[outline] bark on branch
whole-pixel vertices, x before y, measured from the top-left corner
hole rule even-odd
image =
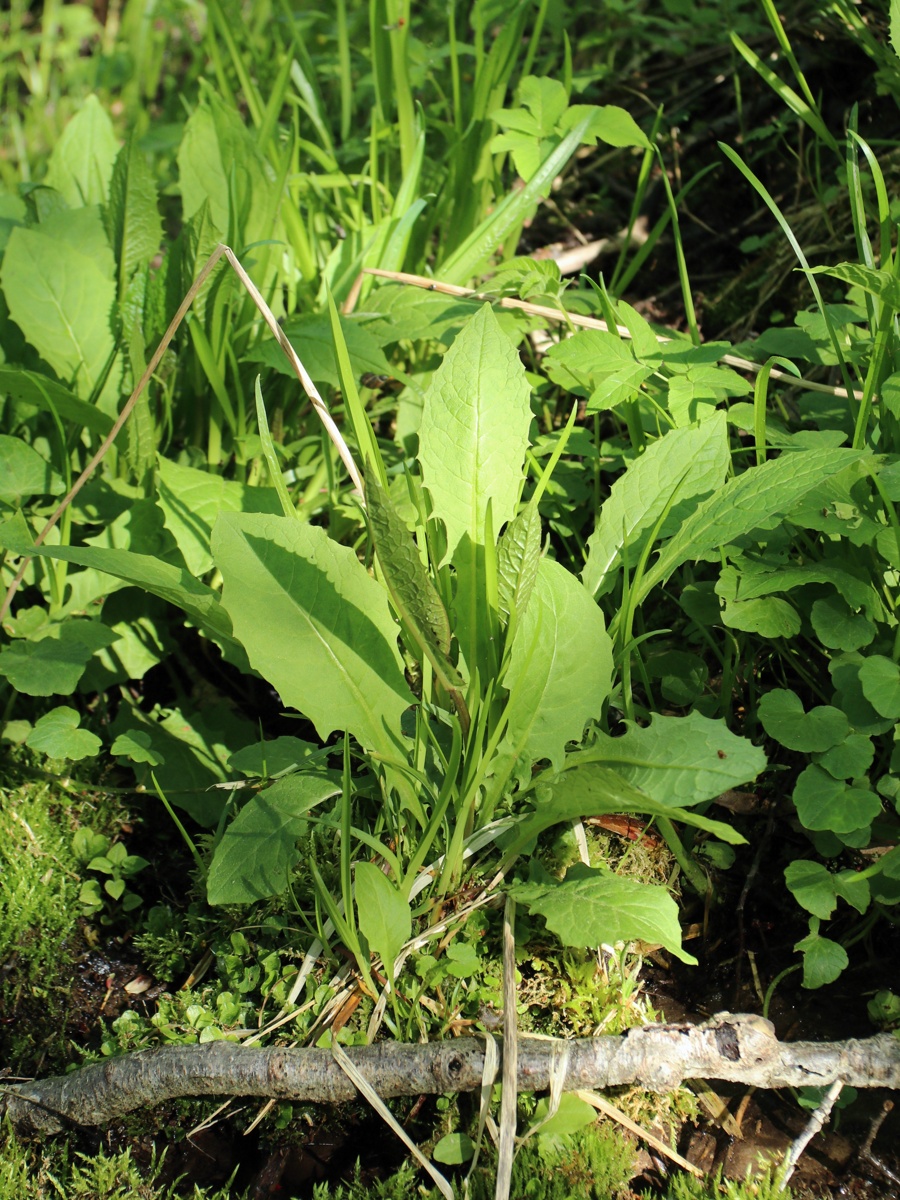
[[[136,1109],[184,1096],[248,1096],[333,1103],[352,1099],[357,1092],[328,1050],[242,1047],[234,1043],[216,1042],[204,1045],[167,1047],[127,1055],[89,1066],[66,1076],[4,1086],[0,1092],[0,1120],[5,1114],[20,1133],[53,1133],[69,1125],[100,1126]],[[690,1077],[741,1082],[764,1088],[829,1084],[838,1079],[857,1087],[900,1087],[900,1040],[890,1034],[836,1043],[778,1042],[771,1023],[756,1016],[723,1013],[701,1026],[659,1025],[633,1029],[622,1035],[572,1041],[565,1087],[569,1091],[634,1083],[664,1093]],[[382,1097],[474,1091],[481,1085],[484,1060],[483,1040],[472,1037],[439,1043],[411,1045],[387,1042],[348,1050],[349,1056]],[[540,1091],[548,1088],[553,1040],[522,1038],[518,1043],[518,1091]]]

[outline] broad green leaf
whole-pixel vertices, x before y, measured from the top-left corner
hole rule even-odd
[[[538,569],[541,558],[541,523],[538,507],[531,502],[508,524],[499,542],[497,550],[499,607],[502,615],[508,620],[514,612],[519,620],[524,617],[537,580]]]
[[[870,824],[882,810],[882,801],[876,793],[862,788],[852,787],[828,774],[816,765],[808,765],[798,777],[793,796],[799,819],[806,828],[815,831],[830,831],[839,835],[851,833]]]
[[[803,952],[803,976],[802,987],[810,989],[819,988],[835,981],[849,964],[849,957],[842,946],[830,939],[820,936],[816,930],[794,945],[794,950]],[[818,922],[813,919],[817,927]]]
[[[766,755],[746,739],[732,734],[723,721],[710,719],[695,711],[683,717],[653,714],[649,725],[643,728],[628,721],[626,734],[615,738],[601,733],[591,748],[569,756],[567,763],[577,769],[586,764],[595,763],[612,769],[632,786],[649,796],[658,804],[686,807],[705,802],[736,786],[753,780],[766,766]]]
[[[166,527],[171,531],[191,573],[196,576],[204,575],[214,565],[209,539],[217,516],[220,511],[251,512],[275,514],[282,512],[276,491],[272,488],[250,487],[241,483],[226,480],[220,475],[179,464],[160,456],[159,461],[158,502],[164,514]]]
[[[116,299],[116,288],[111,269],[112,257],[107,247],[108,263],[91,252],[89,244],[80,249],[61,237],[52,235],[44,225],[31,228],[17,228],[12,231],[0,271],[0,279],[12,319],[18,324],[26,338],[63,381],[68,381],[82,399],[87,398],[102,376],[115,350],[110,321]],[[93,208],[65,216],[94,222],[103,236],[99,212]]]
[[[328,315],[311,314],[293,315],[284,321],[284,331],[309,374],[316,383],[339,387],[340,380],[335,361],[334,344]],[[357,377],[366,374],[392,376],[393,370],[378,342],[360,322],[342,316],[340,321],[352,367]],[[262,363],[295,380],[296,375],[280,347],[268,337],[245,356],[248,361]],[[470,305],[466,311],[472,312]]]
[[[785,872],[785,878],[788,888],[802,907],[821,919],[830,918],[837,904],[838,897],[842,897],[860,913],[864,913],[869,906],[870,896],[868,881],[850,869],[833,875],[823,863],[801,860],[790,863]]]
[[[601,716],[602,707],[610,692],[613,668],[612,647],[599,607],[593,602],[575,577],[553,559],[541,559],[533,593],[525,613],[518,621],[510,655],[510,663],[503,682],[509,693],[507,732],[500,751],[527,770],[536,760],[549,759],[558,770],[563,766],[566,743],[581,739],[588,720]]]
[[[766,597],[744,601],[726,600],[721,613],[721,621],[725,626],[743,631],[757,634],[761,637],[768,639],[796,637],[800,631],[802,623],[800,615],[790,603],[777,597]]]
[[[124,550],[92,547],[36,547],[13,536],[8,524],[0,527],[0,545],[17,553],[65,561],[103,572],[137,586],[181,608],[191,619],[213,636],[227,643],[234,642],[230,620],[214,591],[198,581],[186,570],[166,563],[153,556]]]
[[[120,300],[124,297],[127,286],[139,268],[149,263],[158,251],[162,233],[162,226],[157,204],[157,191],[154,176],[144,153],[139,147],[133,132],[118,154],[112,174],[106,217],[108,235],[118,266],[118,293]]]
[[[589,556],[582,579],[590,594],[600,597],[610,591],[614,585],[623,546],[627,546],[629,562],[635,563],[641,552],[644,534],[651,531],[671,501],[672,506],[662,528],[662,536],[673,534],[699,498],[713,492],[724,482],[730,459],[724,414],[720,414],[697,428],[671,431],[650,445],[615,482],[599,514],[597,526],[588,541]]]
[[[639,940],[651,943],[660,943],[684,962],[695,964],[697,960],[682,949],[677,905],[664,887],[645,884],[618,876],[606,868],[591,868],[580,863],[570,867],[563,882],[548,885],[537,883],[523,883],[510,888],[510,894],[532,912],[544,916],[548,928],[558,936],[565,945],[587,947]]]
[[[359,927],[370,947],[381,959],[389,980],[393,981],[392,968],[403,945],[411,936],[411,914],[409,904],[406,899],[375,863],[360,860],[355,867],[355,897]]]
[[[859,668],[859,679],[863,693],[868,701],[881,716],[893,720],[900,718],[900,666],[892,660],[880,655],[874,655],[864,659]]]
[[[844,712],[831,706],[818,706],[805,713],[802,702],[797,694],[792,691],[783,689],[773,689],[763,696],[758,707],[759,720],[770,737],[790,749],[804,753],[822,753],[841,743],[850,732],[849,722]]]
[[[547,375],[561,386],[587,398],[587,410],[593,412],[610,409],[635,396],[641,385],[652,373],[652,368],[636,361],[634,346],[611,332],[584,329],[549,349],[545,360]]]
[[[583,116],[590,116],[591,122],[584,137],[585,142],[593,145],[598,140],[617,147],[632,146],[650,149],[652,144],[644,133],[627,111],[617,106],[574,105],[567,112],[560,123],[560,128],[567,129],[579,123]]]
[[[486,507],[491,504],[495,531],[515,515],[531,418],[530,391],[524,368],[512,343],[502,332],[489,305],[485,304],[457,337],[428,387],[420,432],[420,460],[424,481],[433,500],[433,515],[446,524],[448,553],[451,557],[466,534],[472,548],[484,545]]]
[[[900,282],[890,270],[872,267],[857,263],[846,262],[832,266],[814,267],[810,269],[810,274],[824,274],[860,289],[877,297],[894,310],[900,309]]]
[[[515,835],[507,849],[507,859],[513,859],[535,838],[554,825],[585,816],[612,813],[631,812],[666,818],[703,829],[732,845],[743,844],[746,840],[729,825],[702,816],[687,809],[662,803],[635,787],[617,771],[599,763],[587,763],[567,770],[547,787],[546,794],[539,796],[534,811],[523,816],[515,826]]]
[[[661,550],[659,557],[640,582],[639,595],[640,601],[658,584],[665,581],[678,566],[687,561],[700,558],[761,526],[770,527],[788,513],[804,494],[827,478],[845,469],[865,454],[866,450],[829,449],[793,452],[750,469],[728,482],[694,510]]]
[[[341,792],[340,774],[332,772],[319,774],[296,774],[288,776],[252,797],[229,825],[213,856],[207,880],[207,897],[210,904],[247,904],[285,892],[292,869],[300,857],[296,842],[307,826],[305,817],[312,807]]]
[[[427,657],[443,687],[452,692],[464,689],[464,681],[449,659],[451,637],[449,620],[442,601],[423,564],[411,534],[371,467],[366,474],[366,500],[370,527],[381,568],[396,609],[415,640],[421,654]]]
[[[46,376],[9,365],[0,365],[0,395],[7,395],[18,404],[27,405],[45,412],[55,411],[61,419],[86,428],[105,437],[114,422],[110,416],[93,405],[80,400],[60,384]]]
[[[244,748],[231,756],[228,764],[230,769],[248,776],[273,778],[286,772],[300,769],[319,748],[313,744],[292,736],[282,735],[268,741],[258,742]]]
[[[397,754],[401,714],[414,700],[404,680],[402,662],[396,642],[398,628],[390,615],[387,590],[370,577],[352,550],[330,540],[325,531],[284,517],[221,513],[212,534],[213,557],[224,579],[222,603],[234,623],[234,633],[245,649],[252,665],[275,687],[283,701],[311,718],[323,742],[334,729],[348,730],[363,746],[393,757]]]
[[[32,749],[45,754],[50,758],[78,761],[97,755],[101,746],[101,739],[88,730],[80,729],[80,716],[76,710],[61,705],[39,719],[26,739],[26,744]]]
[[[177,708],[170,711],[156,709],[149,715],[135,706],[122,706],[113,726],[113,735],[143,733],[149,736],[149,748],[162,762],[152,770],[168,801],[189,813],[192,818],[205,827],[216,827],[231,793],[215,786],[232,778],[227,766],[230,756],[257,738],[257,730],[253,724],[238,716],[223,702],[204,705],[203,710],[186,716]],[[148,762],[134,762],[134,772],[138,782],[154,795],[154,787]]]
[[[16,691],[32,696],[69,695],[74,691],[89,661],[98,650],[113,643],[118,636],[99,621],[72,620],[49,626],[39,639],[33,641],[15,640],[0,651],[0,675],[5,676]]]
[[[170,633],[172,622],[166,604],[157,597],[136,588],[110,586],[109,577],[97,576],[104,581],[107,594],[103,600],[100,614],[102,623],[114,633],[117,639],[110,647],[102,649],[90,660],[79,684],[81,692],[102,692],[124,683],[143,679],[147,672],[175,650],[176,644]],[[73,594],[68,603],[68,612],[80,611],[73,587]],[[85,572],[70,574],[66,580],[74,585]]]
[[[110,178],[119,147],[110,119],[95,95],[91,94],[87,98],[79,112],[69,121],[52,151],[44,183],[61,193],[71,209],[106,202]]]
[[[64,482],[46,459],[20,438],[0,434],[0,499],[19,507],[25,498],[32,496],[57,495],[64,489]]]

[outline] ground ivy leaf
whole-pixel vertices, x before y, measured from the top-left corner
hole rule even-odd
[[[48,634],[36,641],[15,640],[0,652],[0,672],[18,692],[31,696],[69,695],[74,691],[91,657],[99,650],[111,644],[117,639],[117,635],[98,621],[69,621],[49,627]]]
[[[885,732],[891,728],[893,721],[889,718],[880,717],[864,695],[860,678],[860,671],[865,659],[857,652],[848,652],[833,658],[829,664],[829,670],[836,692],[835,701],[845,713],[856,732],[872,736]]]
[[[601,611],[571,573],[552,559],[540,559],[535,587],[529,604],[517,626],[504,683],[509,692],[508,726],[502,749],[528,768],[534,760],[548,759],[560,770],[563,764],[566,742],[581,739],[588,719],[598,717],[610,691],[613,668],[612,647]]]
[[[731,733],[723,721],[710,719],[695,711],[683,717],[654,714],[646,728],[627,722],[627,733],[616,738],[600,733],[592,748],[570,755],[566,763],[576,767],[583,763],[601,763],[612,768],[632,785],[653,798],[659,804],[686,807],[707,801],[730,789],[754,779],[766,766],[766,754],[747,740]]]
[[[672,535],[699,497],[712,493],[723,484],[730,460],[724,413],[693,429],[673,430],[650,445],[615,482],[600,511],[596,527],[588,541],[589,556],[582,575],[584,585],[592,595],[599,597],[610,591],[615,584],[623,544],[628,546],[629,560],[635,562],[645,539],[671,501],[672,506],[662,527],[661,536]]]
[[[799,860],[789,864],[784,873],[787,886],[799,904],[813,915],[822,919],[830,919],[837,903],[837,899],[832,875],[823,863]]]
[[[872,764],[875,747],[870,738],[862,734],[852,733],[844,741],[817,757],[816,763],[837,779],[852,779],[859,778],[866,774]]]
[[[774,740],[792,750],[805,753],[820,753],[828,750],[842,742],[850,732],[850,724],[844,712],[831,706],[817,706],[805,714],[800,697],[791,690],[773,689],[762,697],[758,707],[759,718],[765,730]]]
[[[323,742],[334,729],[348,730],[366,749],[380,750],[390,757],[396,756],[402,712],[415,702],[404,680],[402,661],[397,645],[397,626],[390,614],[386,589],[370,577],[351,549],[332,541],[324,530],[287,517],[221,513],[213,530],[212,551],[224,581],[222,602],[235,624],[235,635],[244,646],[251,664],[275,687],[284,703],[300,710],[313,721]]]
[[[101,746],[101,739],[89,731],[79,728],[80,717],[77,711],[67,706],[59,706],[39,719],[26,739],[26,744],[32,749],[45,754],[50,758],[77,761],[97,755]]]
[[[545,918],[548,929],[557,934],[564,944],[583,948],[636,940],[661,944],[683,961],[696,964],[696,960],[682,949],[677,906],[665,888],[622,878],[605,868],[592,868],[576,863],[568,871],[563,882],[551,885],[524,883],[510,887],[510,894],[519,902]]]
[[[810,614],[811,623],[817,636],[825,647],[847,651],[853,651],[871,643],[875,636],[876,625],[861,613],[855,613],[841,596],[833,595],[814,601]]]
[[[393,981],[392,968],[402,946],[411,937],[411,913],[408,901],[375,863],[360,860],[355,867],[355,895],[359,926],[370,947],[381,959],[389,979]]]
[[[510,339],[502,332],[488,303],[472,318],[450,348],[427,389],[419,438],[423,480],[433,500],[434,516],[446,525],[448,553],[451,557],[466,534],[473,549],[484,545],[486,509],[491,502],[493,527],[496,532],[515,515],[531,418],[530,391],[524,368]]]
[[[229,825],[213,856],[207,880],[207,896],[210,904],[244,904],[282,893],[286,889],[291,870],[299,858],[296,841],[306,827],[306,814],[316,805],[341,792],[341,777],[335,772],[317,774],[296,774],[288,776],[252,797]]]
[[[873,655],[864,659],[859,668],[859,679],[863,693],[873,707],[882,717],[897,720],[900,716],[900,666],[892,660],[880,655]]]
[[[815,989],[835,981],[849,964],[849,958],[843,946],[812,931],[807,937],[795,944],[794,949],[803,953],[803,976],[802,987],[810,989]]]
[[[113,755],[123,757],[137,763],[146,763],[153,767],[164,765],[165,760],[161,753],[153,748],[151,736],[148,732],[129,728],[124,734],[120,734],[114,741],[109,752]]]
[[[793,797],[801,823],[808,829],[816,831],[827,830],[839,835],[846,834],[870,824],[881,811],[881,799],[876,793],[860,788],[849,787],[843,781],[835,779],[816,765],[809,765],[799,776],[793,792]]]

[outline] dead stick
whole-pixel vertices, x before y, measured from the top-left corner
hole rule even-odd
[[[69,1125],[105,1125],[128,1112],[185,1096],[251,1096],[332,1103],[353,1099],[356,1091],[328,1050],[244,1047],[227,1041],[201,1045],[168,1047],[124,1055],[61,1077],[0,1087],[0,1121],[6,1115],[20,1132],[51,1133]],[[564,1087],[568,1092],[634,1083],[664,1093],[689,1078],[709,1078],[767,1087],[827,1086],[838,1079],[852,1086],[900,1088],[900,1040],[889,1034],[838,1043],[779,1043],[770,1023],[758,1017],[725,1013],[700,1026],[664,1025],[632,1029],[623,1035],[571,1041]],[[462,1038],[438,1043],[411,1045],[388,1042],[348,1049],[349,1056],[382,1097],[476,1091],[481,1087],[485,1047],[479,1038]],[[516,1082],[518,1091],[543,1091],[549,1086],[553,1040],[520,1038]]]
[[[532,303],[447,283],[427,277],[366,267],[365,273],[392,281],[444,294],[486,302],[536,315],[552,321],[570,323],[575,326],[609,332],[611,327],[604,320]],[[805,389],[839,397],[848,397],[846,389],[797,378],[789,373],[773,368],[769,377]],[[721,356],[721,362],[736,369],[758,374],[763,369],[762,365],[731,354]],[[616,325],[615,330],[620,337],[630,339],[632,335],[629,329],[622,325]],[[663,336],[657,336],[657,342],[664,344],[674,340]],[[854,391],[853,398],[862,401],[862,392]]]

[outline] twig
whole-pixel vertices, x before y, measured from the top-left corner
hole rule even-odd
[[[365,268],[366,273],[395,282],[418,287],[438,293],[492,303],[505,308],[518,310],[558,322],[569,323],[575,326],[609,332],[610,326],[603,320],[524,301],[511,297],[502,297],[489,292],[470,289],[422,276],[373,268]],[[777,369],[771,369],[769,377],[804,389],[838,397],[847,397],[846,389],[797,378],[791,374]],[[736,369],[758,374],[763,370],[763,366],[735,355],[724,354],[719,361]],[[615,330],[620,337],[630,339],[632,334],[624,325],[616,325]],[[657,336],[657,342],[664,344],[674,340],[663,336]],[[854,391],[852,396],[857,400],[862,400],[862,392]]]
[[[183,1096],[249,1096],[334,1103],[353,1098],[356,1091],[328,1050],[249,1047],[222,1041],[202,1045],[172,1046],[120,1056],[61,1077],[0,1087],[0,1121],[5,1115],[20,1132],[52,1133],[71,1123],[103,1126],[129,1112]],[[889,1034],[838,1043],[779,1043],[770,1023],[752,1015],[721,1014],[703,1026],[667,1025],[630,1029],[625,1035],[571,1041],[564,1087],[568,1092],[634,1083],[664,1093],[690,1078],[711,1078],[771,1088],[830,1084],[837,1080],[856,1087],[900,1087],[900,1040]],[[387,1042],[349,1049],[348,1054],[381,1097],[477,1091],[482,1087],[485,1051],[482,1039],[460,1038],[445,1042],[414,1045]],[[519,1043],[516,1091],[545,1091],[550,1084],[554,1039],[528,1039]]]
[[[791,1146],[783,1165],[779,1172],[779,1193],[784,1191],[805,1148],[815,1135],[819,1133],[827,1121],[845,1082],[838,1078],[831,1085],[819,1106],[812,1115],[807,1125]]]

